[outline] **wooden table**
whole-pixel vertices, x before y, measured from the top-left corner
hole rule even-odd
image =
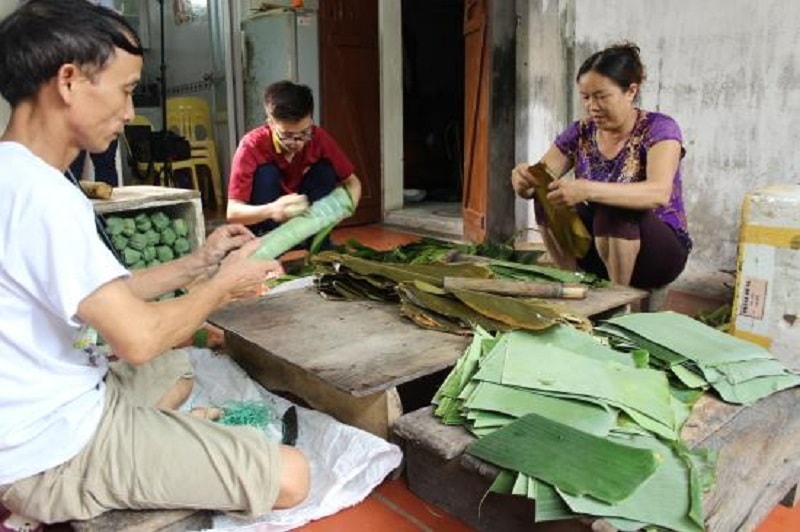
[[[341,421],[358,427],[385,438],[389,436],[391,424],[403,413],[396,386],[452,366],[461,355],[470,340],[466,337],[420,328],[401,316],[397,305],[370,301],[326,301],[311,287],[235,302],[212,314],[208,321],[224,330],[226,347],[230,355],[257,381],[270,390],[291,392],[314,408],[329,413]],[[647,292],[626,287],[610,287],[591,291],[585,300],[573,300],[565,303],[572,312],[592,316],[622,308],[645,297]]]
[[[774,394],[748,407],[727,404],[707,394],[700,399],[682,430],[682,439],[691,447],[718,451],[716,487],[704,497],[706,531],[753,531],[777,503],[785,499],[792,505],[800,470],[800,389],[794,388]],[[520,497],[492,495],[485,500],[478,512],[483,497],[498,471],[495,467],[463,452],[474,439],[462,426],[446,426],[433,416],[430,406],[400,417],[394,425],[395,435],[403,442],[409,488],[422,498],[458,517],[478,530],[501,530],[508,532],[535,530],[542,531],[589,530],[588,524],[575,521],[533,524],[534,502]],[[615,530],[602,520],[591,524],[591,530]]]

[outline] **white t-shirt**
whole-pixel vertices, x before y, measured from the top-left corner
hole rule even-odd
[[[93,351],[87,329],[76,316],[79,303],[103,284],[129,274],[97,236],[91,202],[55,168],[49,165],[18,143],[0,141],[0,486],[60,465],[76,455],[92,437],[101,418],[105,389],[103,379],[107,371],[107,360]]]

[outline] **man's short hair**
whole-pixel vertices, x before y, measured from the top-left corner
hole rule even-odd
[[[137,33],[123,17],[114,11],[91,3],[85,0],[28,0],[0,23],[0,94],[13,106],[26,99],[34,96],[43,84],[57,75],[59,69],[65,64],[74,63],[91,75],[102,70],[112,56],[116,47],[134,55],[143,56],[143,50]]]
[[[288,80],[284,80],[269,85],[264,91],[264,104],[269,116],[278,120],[295,122],[313,114],[314,104],[312,91],[308,86],[294,83]]]

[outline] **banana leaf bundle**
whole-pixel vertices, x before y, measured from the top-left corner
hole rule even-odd
[[[690,452],[677,436],[699,394],[683,394],[669,386],[666,373],[642,366],[633,352],[614,351],[593,335],[560,324],[539,333],[516,331],[492,335],[478,328],[472,342],[434,397],[435,414],[447,424],[462,424],[479,438],[469,452],[502,468],[490,491],[526,496],[536,500],[536,521],[562,519],[581,514],[603,517],[622,530],[633,530],[652,525],[684,531],[703,530],[701,494],[712,486],[714,459],[702,451]],[[643,458],[642,449],[653,453],[656,462]],[[617,483],[614,494],[605,490]]]
[[[492,337],[486,333],[477,333],[470,347],[461,358],[434,397],[435,414],[449,424],[463,424],[476,435],[483,435],[524,414],[533,413],[556,420],[584,418],[576,422],[587,432],[604,435],[623,418],[626,424],[636,424],[668,440],[677,440],[679,431],[697,394],[681,396],[670,387],[665,373],[651,368],[639,368],[631,356],[603,345],[592,335],[565,325],[557,325],[537,333],[515,330]],[[483,415],[492,412],[491,423]]]
[[[488,492],[518,495],[535,500],[535,523],[589,515],[603,519],[619,530],[639,530],[653,527],[684,532],[699,532],[704,530],[702,495],[713,487],[716,456],[703,450],[689,451],[681,442],[666,442],[635,428],[617,428],[601,439],[551,421],[548,428],[557,436],[550,449],[542,444],[541,431],[520,434],[520,429],[530,430],[533,418],[521,419],[503,429],[477,441],[468,452],[497,465],[512,464],[498,474]],[[612,502],[585,492],[591,488],[597,489],[597,483],[613,481],[619,490],[620,484],[628,495]],[[652,452],[656,459],[656,466],[653,472],[642,481],[637,483],[650,464],[639,456],[638,460],[627,457],[623,460],[614,452],[621,449],[630,454],[632,450]],[[533,454],[551,452],[547,459],[538,461],[538,471],[528,462]],[[605,445],[597,445],[597,440],[617,446],[610,449]],[[617,460],[616,468],[611,467],[609,455]],[[537,441],[537,446],[531,451],[531,441]],[[565,442],[569,442],[570,452],[566,452]],[[576,455],[581,457],[580,463],[575,460]],[[534,429],[546,418],[541,418]],[[525,459],[519,460],[520,452]]]
[[[526,281],[543,282],[578,283],[596,287],[607,286],[610,282],[590,273],[566,270],[535,263],[541,251],[516,250],[509,244],[495,244],[488,242],[480,244],[467,244],[455,243],[427,237],[423,237],[419,240],[387,251],[376,250],[351,239],[345,244],[336,248],[341,254],[369,260],[374,262],[412,264],[454,263],[469,262],[481,264],[490,269],[494,277]]]
[[[581,258],[585,256],[592,244],[592,238],[582,221],[575,211],[570,208],[556,208],[547,199],[548,187],[556,178],[544,163],[540,162],[528,168],[529,172],[538,178],[538,185],[534,187],[534,194],[537,201],[543,208],[548,220],[548,227],[562,250],[574,257]]]
[[[665,369],[687,388],[702,389],[712,388],[725,401],[738,404],[750,404],[775,392],[800,384],[800,376],[793,373],[763,347],[732,336],[684,315],[669,311],[653,313],[636,313],[612,318],[596,329],[601,332],[648,351],[651,365]]]
[[[470,334],[476,325],[491,331],[498,331],[516,328],[536,331],[545,329],[561,321],[572,322],[587,328],[586,319],[569,313],[565,307],[543,299],[503,296],[468,290],[444,289],[445,277],[476,278],[486,279],[494,275],[485,264],[459,263],[406,264],[377,262],[348,255],[331,252],[322,252],[311,258],[317,273],[317,287],[325,297],[350,300],[367,299],[399,302],[401,313],[422,327],[459,334]]]
[[[354,205],[352,199],[346,189],[342,187],[336,187],[333,192],[315,202],[303,213],[292,218],[262,237],[261,246],[253,253],[252,257],[261,260],[269,260],[274,259],[312,236],[316,235],[311,245],[311,249],[316,249],[324,238],[338,222],[354,213]]]

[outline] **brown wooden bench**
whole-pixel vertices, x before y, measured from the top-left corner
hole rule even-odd
[[[718,451],[716,487],[703,498],[707,531],[729,532],[736,530],[753,530],[788,493],[793,499],[794,489],[800,479],[800,389],[790,389],[775,394],[748,407],[726,404],[708,395],[701,398],[683,429],[682,438],[692,448],[699,447]],[[576,521],[534,524],[534,502],[520,497],[489,495],[478,513],[480,502],[497,473],[496,467],[463,453],[474,438],[461,426],[446,426],[433,416],[430,406],[402,416],[394,425],[394,432],[403,445],[409,486],[414,493],[480,530],[502,530],[506,532],[537,530],[572,530],[603,529],[603,522],[588,523]]]

